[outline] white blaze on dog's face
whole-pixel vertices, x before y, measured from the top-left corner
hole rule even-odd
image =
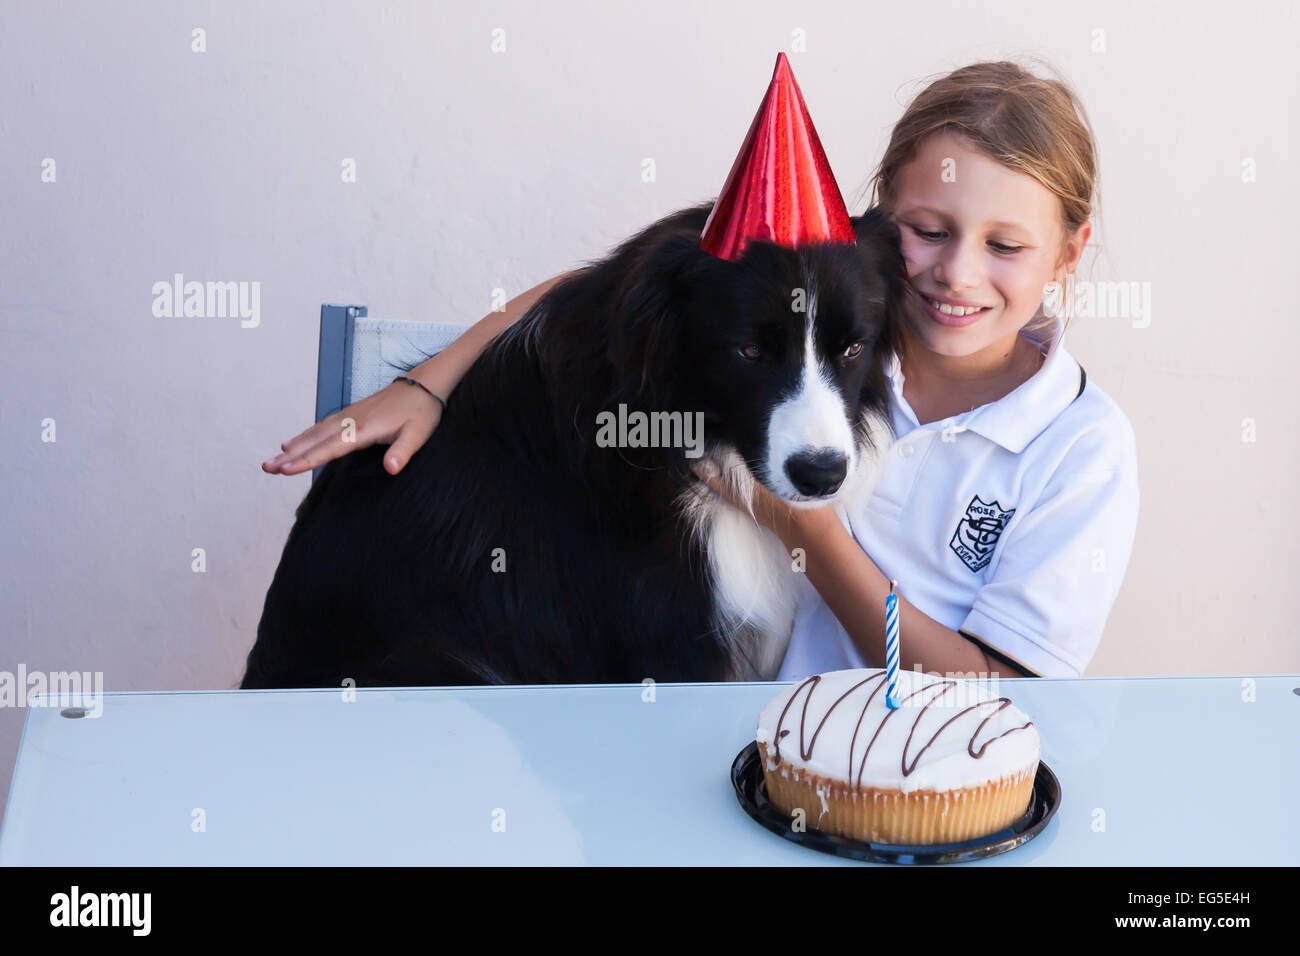
[[[834,497],[850,472],[857,468],[858,450],[849,417],[857,404],[856,396],[845,395],[844,384],[827,367],[817,341],[817,291],[815,278],[805,273],[806,305],[802,354],[798,356],[799,376],[795,390],[772,408],[767,430],[767,448],[762,465],[765,483],[775,494],[792,502],[813,501],[818,504]],[[863,349],[861,341],[850,343],[849,348]]]

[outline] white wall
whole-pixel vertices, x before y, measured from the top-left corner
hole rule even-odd
[[[1068,347],[1134,421],[1141,457],[1142,512],[1131,567],[1090,675],[1300,672],[1293,626],[1297,571],[1297,254],[1297,15],[1292,4],[974,4],[953,0],[915,4],[647,3],[302,3],[9,4],[0,33],[0,502],[0,669],[102,671],[107,690],[229,688],[237,683],[290,522],[310,478],[265,476],[258,463],[312,421],[320,302],[366,303],[375,315],[469,322],[487,312],[494,287],[513,294],[608,248],[664,212],[717,194],[782,50],[801,29],[808,48],[790,59],[852,212],[864,207],[863,184],[917,79],[974,60],[1026,53],[1048,57],[1076,83],[1101,141],[1104,253],[1094,277],[1152,284],[1151,325],[1102,318],[1072,323]],[[237,318],[154,318],[152,284],[180,272],[188,279],[260,282],[260,325],[242,329]],[[26,710],[0,708],[0,795],[4,795]],[[359,182],[341,183],[340,162],[355,157]],[[193,28],[206,29],[207,53],[190,52]],[[191,572],[191,549],[206,549],[206,573]],[[494,27],[505,30],[506,53],[490,52]],[[655,159],[657,182],[641,182],[644,157]],[[1257,182],[1242,183],[1243,158],[1256,161]],[[56,160],[57,183],[41,182],[45,158]],[[45,418],[56,421],[57,442],[41,441]],[[1245,418],[1255,421],[1256,441],[1242,441]],[[1105,52],[1093,52],[1094,29],[1105,30]]]

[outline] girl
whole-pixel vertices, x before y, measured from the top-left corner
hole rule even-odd
[[[896,444],[886,453],[872,498],[857,507],[792,508],[759,486],[752,501],[730,501],[776,533],[806,570],[808,584],[779,680],[794,680],[830,669],[884,666],[884,603],[892,579],[900,596],[900,667],[965,675],[1079,676],[1092,658],[1127,567],[1138,511],[1136,446],[1128,418],[1061,346],[1065,325],[1042,307],[1046,285],[1066,286],[1089,240],[1096,181],[1096,148],[1082,106],[1063,81],[1038,77],[1010,62],[968,65],[930,84],[906,107],[872,180],[874,201],[898,224],[909,280],[921,303],[902,330],[902,349],[887,360]],[[443,405],[399,382],[323,420],[291,440],[262,467],[270,473],[296,474],[375,442],[392,443],[385,467],[395,475],[436,428]],[[493,336],[521,316],[561,275],[512,300],[504,312],[492,313],[410,374],[445,398]],[[357,421],[356,443],[343,444],[339,422],[346,416]],[[702,475],[718,494],[729,494],[717,479]]]

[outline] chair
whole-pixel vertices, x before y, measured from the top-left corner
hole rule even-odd
[[[320,318],[316,412],[316,422],[390,384],[396,376],[445,348],[469,326],[433,322],[369,318],[366,306],[322,304]],[[313,469],[313,484],[322,468]]]

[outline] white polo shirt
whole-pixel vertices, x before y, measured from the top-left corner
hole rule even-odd
[[[886,578],[897,580],[899,593],[926,615],[968,637],[997,659],[1037,676],[1080,676],[1093,656],[1130,559],[1139,505],[1136,446],[1132,426],[1123,411],[1094,383],[1088,383],[1081,367],[1061,344],[1062,321],[1058,318],[1043,364],[1031,378],[1004,397],[947,420],[921,425],[903,395],[904,377],[896,354],[887,360],[896,443],[886,457],[875,490],[868,500],[834,506],[842,521]],[[778,680],[796,680],[830,670],[868,666],[834,614],[805,578],[797,621]],[[906,648],[905,621],[899,639]],[[1046,342],[1030,339],[1042,350]]]

